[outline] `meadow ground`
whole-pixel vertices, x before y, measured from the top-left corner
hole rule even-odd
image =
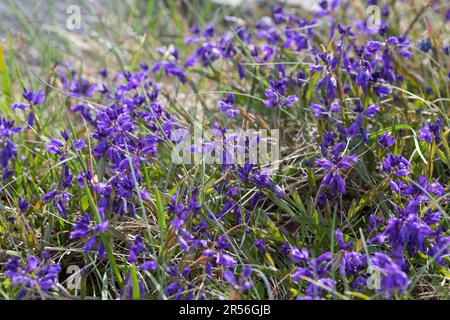
[[[258,1],[235,1],[236,5],[199,0],[149,1],[7,1],[0,2],[0,299],[449,299],[450,282],[450,149],[449,145],[450,119],[450,5],[445,1],[371,1],[349,0],[317,1],[315,5]]]

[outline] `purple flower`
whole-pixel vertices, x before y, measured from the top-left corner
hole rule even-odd
[[[257,239],[256,238],[254,242],[255,244],[255,245],[262,254],[264,254],[266,251],[266,247],[265,249],[266,243],[266,239],[264,238],[260,239],[262,240]]]
[[[433,47],[432,44],[431,39],[427,37],[428,38],[423,38],[417,41],[417,45],[421,51],[425,52],[426,53]]]
[[[86,212],[81,216],[77,217],[74,225],[70,234],[72,239],[84,239],[88,238],[84,244],[83,249],[84,252],[88,252],[97,244],[97,250],[101,258],[105,255],[103,244],[99,240],[99,234],[107,232],[108,224],[106,221],[102,221],[101,223],[91,227],[91,221],[89,216]],[[103,216],[101,213],[101,217],[103,220]]]
[[[327,112],[325,108],[322,105],[313,103],[313,104],[310,105],[310,108],[313,112],[315,117],[319,119],[322,118],[326,118],[327,116]]]
[[[296,95],[290,95],[285,97],[287,81],[284,77],[282,79],[275,81],[269,81],[270,87],[265,90],[266,101],[264,100],[265,107],[271,108],[287,106],[288,107],[292,106],[298,99]]]
[[[25,265],[21,265],[17,257],[10,258],[5,265],[6,272],[6,276],[11,282],[11,286],[20,288],[17,298],[21,299],[27,292],[27,289],[34,289],[37,287],[43,291],[49,291],[57,281],[58,275],[61,270],[59,264],[52,263],[44,256],[42,260],[29,254]]]
[[[138,258],[138,256],[146,250],[146,249],[145,245],[141,236],[136,236],[132,243],[128,244],[129,252],[129,256],[128,260],[132,263],[137,262]]]
[[[291,258],[293,262],[298,263],[306,263],[308,260],[309,256],[308,252],[306,248],[299,249],[295,247],[292,247],[291,250]]]
[[[225,113],[226,117],[231,118],[240,113],[241,112],[237,109],[233,108],[234,100],[234,96],[230,93],[228,93],[226,99],[219,100],[218,103],[218,110]]]
[[[216,240],[215,246],[217,250],[224,250],[229,248],[231,244],[229,242],[225,236],[223,235]]]
[[[367,71],[363,69],[361,69],[357,75],[356,80],[356,82],[357,86],[362,88],[364,93],[367,93],[369,80],[370,80],[370,73]]]
[[[366,116],[371,117],[375,115],[376,113],[380,112],[380,108],[378,104],[374,104],[370,106],[369,106],[364,113]]]
[[[425,142],[431,143],[434,139],[437,143],[440,142],[440,132],[439,132],[443,123],[443,119],[437,119],[433,124],[429,123],[425,124],[425,126],[420,129],[419,132],[419,138],[423,141],[427,141]]]
[[[157,266],[157,262],[153,260],[149,261],[147,261],[143,263],[138,267],[141,269],[147,271],[152,270],[152,271],[156,270]]]
[[[350,168],[354,164],[358,162],[358,160],[355,156],[351,155],[346,155],[342,156],[338,155],[336,151],[331,160],[324,158],[316,159],[315,165],[322,168],[326,173],[325,177],[322,182],[323,186],[327,188],[331,187],[332,194],[334,195],[338,192],[341,193],[345,193],[345,182],[340,172],[345,169]]]
[[[389,87],[382,85],[374,85],[373,88],[373,90],[378,97],[382,98],[390,94],[391,94],[393,89]]]
[[[26,200],[21,198],[20,196],[18,199],[18,204],[21,212],[24,213],[26,212],[29,206],[28,200],[27,202]]]
[[[187,82],[186,74],[186,70],[175,63],[171,61],[160,61],[156,63],[152,69],[152,72],[155,73],[162,69],[164,71],[164,75],[167,76],[172,76],[176,77],[183,83]]]
[[[411,165],[406,159],[401,156],[395,156],[391,153],[390,153],[383,159],[382,166],[382,172],[387,173],[393,173],[399,177],[408,176],[410,173],[409,169]]]
[[[11,109],[13,110],[17,109],[24,110],[28,105],[24,103],[16,102],[15,102],[11,104]]]
[[[223,272],[223,276],[226,281],[230,284],[237,290],[242,292],[246,292],[247,291],[253,286],[253,282],[250,278],[252,273],[252,267],[248,266],[245,266],[238,280],[234,274],[231,270],[226,270]]]
[[[61,140],[54,138],[52,138],[50,142],[46,144],[47,151],[50,153],[55,154],[59,154],[63,152],[59,149],[64,146],[64,144]]]
[[[395,143],[395,138],[391,135],[389,131],[386,131],[383,135],[379,135],[377,139],[378,143],[384,148],[386,149],[394,145]]]
[[[17,153],[17,149],[15,145],[10,138],[22,129],[21,127],[14,127],[14,120],[8,120],[5,118],[0,117],[0,140],[4,142],[0,144],[0,165],[4,172],[4,178],[10,176],[8,167],[10,160],[16,159]]]
[[[23,96],[27,101],[33,105],[39,105],[43,103],[45,99],[45,94],[40,90],[36,93],[32,92],[34,91],[28,91],[25,87],[23,91]]]
[[[425,249],[425,242],[426,238],[431,236],[433,233],[429,226],[420,219],[417,215],[417,208],[418,204],[413,199],[405,209],[398,207],[397,209],[400,216],[389,218],[385,232],[388,237],[389,242],[392,247],[399,247],[403,248],[403,246],[408,245],[409,250],[414,253],[418,250],[423,252]]]
[[[338,227],[335,231],[338,245],[341,250],[346,250],[350,249],[353,245],[353,241],[345,242],[344,237],[340,229]]]
[[[342,260],[341,261],[341,271],[343,271],[347,276],[351,276],[359,272],[365,268],[367,264],[367,260],[365,256],[359,252],[344,252],[344,256]]]
[[[384,297],[389,299],[394,297],[394,295],[399,294],[405,293],[408,287],[411,282],[408,280],[407,276],[395,262],[387,255],[383,253],[379,252],[375,252],[370,258],[370,264],[375,268],[375,272],[374,276],[376,282],[378,278],[380,278],[379,282],[380,288],[377,290],[381,293],[383,293]]]
[[[292,275],[292,281],[297,282],[301,281],[302,280],[306,277],[307,278],[313,278],[314,276],[313,272],[306,268],[297,268],[293,274]]]
[[[87,236],[91,230],[90,225],[90,218],[87,212],[85,212],[84,215],[77,217],[74,225],[70,234],[71,238],[74,239],[79,238],[83,238]]]
[[[217,257],[217,264],[222,265],[226,267],[234,267],[236,263],[236,260],[231,256],[227,254],[221,253],[219,253]]]
[[[334,100],[336,96],[337,88],[337,82],[336,77],[332,76],[330,72],[326,72],[324,76],[319,80],[316,86],[317,90],[323,87],[325,88],[325,92],[328,96],[330,100]]]
[[[368,41],[365,47],[366,50],[371,53],[374,53],[379,50],[383,47],[384,43],[377,41]]]
[[[75,149],[79,151],[80,150],[85,146],[85,142],[84,142],[83,138],[81,138],[79,139],[74,141],[74,145]]]
[[[215,263],[222,266],[232,268],[236,265],[236,260],[230,255],[222,252],[209,249],[203,251],[202,255],[207,257],[211,257],[215,258]]]

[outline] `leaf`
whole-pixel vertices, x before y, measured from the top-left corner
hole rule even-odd
[[[165,241],[166,224],[165,215],[165,205],[163,201],[161,193],[159,192],[158,188],[155,188],[155,196],[156,208],[158,224],[160,232],[160,241],[163,245]]]
[[[147,33],[145,33],[140,40],[140,43],[133,57],[133,59],[131,65],[131,70],[134,70],[139,58],[140,54],[142,50],[142,48],[147,38]]]
[[[363,245],[363,243],[362,239],[358,239],[358,241],[356,243],[355,251],[358,252],[362,249]]]
[[[265,254],[265,256],[266,258],[272,267],[273,266],[275,269],[275,264],[271,256],[267,251]]]
[[[316,85],[319,79],[318,73],[317,73],[313,75],[311,80],[308,84],[309,86],[307,91],[305,97],[306,104],[308,104],[312,96],[312,95],[316,88]]]
[[[0,41],[0,72],[2,87],[3,94],[10,100],[12,98],[11,94],[10,83],[7,70],[6,61],[5,54],[4,56],[3,42]]]
[[[370,297],[362,293],[351,291],[345,291],[345,294],[365,300],[370,300]]]
[[[87,195],[84,195],[81,199],[81,207],[83,211],[86,211],[89,207],[89,200]]]
[[[138,278],[136,272],[135,267],[133,264],[131,267],[131,276],[133,285],[132,290],[132,296],[133,300],[137,300],[140,298],[140,294]]]

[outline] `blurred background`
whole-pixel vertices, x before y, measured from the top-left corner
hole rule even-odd
[[[133,69],[139,66],[139,62],[151,64],[159,57],[155,49],[163,45],[173,44],[180,50],[180,57],[187,57],[186,53],[193,49],[184,45],[184,37],[188,34],[187,30],[197,22],[202,28],[209,24],[227,27],[223,17],[229,16],[244,17],[246,25],[255,23],[259,18],[271,14],[272,7],[280,1],[243,0],[187,0],[143,1],[132,0],[118,1],[96,0],[1,0],[0,5],[0,36],[10,78],[15,78],[20,71],[20,78],[27,82],[36,82],[35,77],[31,75],[30,71],[44,77],[49,77],[58,64],[69,62],[91,80],[98,75],[98,71],[106,68],[113,73],[125,69]],[[403,0],[345,0],[334,15],[339,16],[341,24],[363,22],[368,16],[367,8],[372,4],[376,4],[382,9],[385,3],[396,10],[391,12],[389,20],[395,19],[396,24],[391,25],[400,27],[399,33],[404,32],[416,16],[420,16],[420,23],[416,23],[413,31],[416,38],[433,35],[448,43],[448,35],[442,34],[443,30],[423,28],[427,21],[432,21],[434,12],[442,11],[447,1]],[[286,0],[293,7],[311,19],[319,6],[320,0]],[[421,11],[426,6],[433,6],[433,10]]]

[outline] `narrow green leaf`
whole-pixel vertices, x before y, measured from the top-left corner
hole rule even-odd
[[[0,41],[0,72],[2,87],[3,94],[7,97],[8,101],[12,99],[11,93],[10,82],[7,69],[6,60],[3,47],[3,42]]]
[[[164,244],[165,242],[166,222],[165,217],[165,205],[161,194],[158,189],[159,188],[155,188],[155,197],[157,216],[158,224],[160,231],[160,238],[161,244]]]

